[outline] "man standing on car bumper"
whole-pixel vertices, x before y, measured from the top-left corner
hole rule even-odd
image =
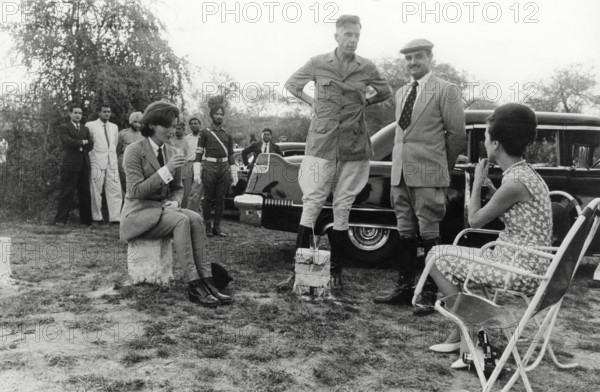
[[[459,87],[431,74],[433,43],[423,39],[416,39],[406,44],[400,51],[404,55],[412,81],[399,89],[396,94],[396,132],[392,157],[391,184],[391,203],[395,209],[400,240],[401,251],[396,260],[399,270],[399,277],[395,289],[389,294],[374,298],[376,303],[405,303],[413,298],[415,277],[423,270],[424,265],[417,265],[418,235],[426,254],[433,246],[439,243],[439,223],[445,215],[446,188],[451,184],[449,172],[465,146],[465,119],[462,104],[462,95]],[[424,314],[432,312],[437,290],[434,282],[429,277],[422,294],[423,300],[418,302],[422,307],[415,308],[414,314]]]
[[[302,67],[291,76],[285,85],[291,94],[312,106],[314,116],[306,140],[306,155],[300,167],[299,184],[303,193],[303,208],[296,247],[307,247],[309,235],[329,194],[333,191],[334,226],[330,238],[332,288],[342,288],[340,253],[348,236],[348,219],[351,207],[356,196],[367,183],[369,174],[369,160],[372,155],[372,149],[365,122],[365,106],[387,100],[391,95],[390,87],[372,62],[355,54],[362,27],[358,16],[342,15],[336,22],[336,32],[334,36],[338,44],[337,48],[332,52],[313,57]],[[311,81],[315,83],[315,97],[310,97],[302,89]],[[374,89],[377,93],[367,98],[367,86]],[[282,287],[293,283],[293,277],[278,286]]]

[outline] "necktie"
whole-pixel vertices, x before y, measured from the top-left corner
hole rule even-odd
[[[159,147],[158,150],[157,159],[161,167],[164,166],[164,160],[162,151],[162,147]]]
[[[108,136],[107,125],[108,124],[104,123],[104,132],[106,139],[108,148],[109,147],[110,147],[109,137]]]
[[[263,148],[262,152],[264,153],[268,153],[269,151],[268,145],[267,143],[263,143]]]
[[[400,127],[404,130],[410,125],[411,121],[411,116],[414,104],[416,100],[417,88],[418,82],[412,82],[412,88],[406,99],[401,115],[400,119],[398,123]]]

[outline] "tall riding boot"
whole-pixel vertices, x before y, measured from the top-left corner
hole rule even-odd
[[[382,303],[389,304],[398,303],[409,304],[412,300],[414,289],[414,284],[415,268],[417,256],[417,242],[416,238],[400,238],[400,252],[396,258],[397,266],[399,270],[398,280],[393,292],[373,298],[375,303]]]
[[[435,311],[434,307],[437,296],[438,287],[430,276],[428,276],[423,287],[422,291],[417,298],[413,312],[414,315],[421,316],[433,313]],[[433,247],[440,244],[440,237],[435,237],[437,238],[426,240],[422,240],[422,245],[424,253],[423,259],[418,263],[416,270],[417,270],[417,275],[419,278],[424,269],[427,256]]]
[[[312,228],[300,225],[298,231],[296,240],[296,244],[294,254],[294,258],[297,249],[302,248],[308,248],[310,244],[310,237],[313,233]],[[286,279],[280,282],[276,285],[276,289],[281,291],[290,289],[293,287],[295,275],[292,269],[291,275]],[[295,258],[292,264],[292,268],[296,267],[295,266]]]
[[[343,264],[343,258],[342,254],[345,247],[346,240],[348,237],[348,230],[337,230],[333,229],[329,237],[331,249],[330,258],[330,273],[331,277],[330,284],[332,290],[343,290],[342,270]]]

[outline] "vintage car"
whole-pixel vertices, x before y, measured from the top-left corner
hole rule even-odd
[[[243,148],[236,148],[234,151],[234,158],[238,174],[238,181],[235,186],[231,186],[225,200],[225,206],[226,210],[237,211],[237,209],[234,204],[234,198],[239,195],[243,194],[246,189],[248,181],[249,168],[244,164],[242,156]],[[303,156],[305,149],[305,143],[301,142],[283,142],[278,144],[284,157]]]
[[[577,114],[551,113],[537,113],[539,125],[536,140],[527,150],[526,158],[544,178],[550,190],[560,190],[573,195],[580,204],[585,204],[593,198],[600,196],[600,118]],[[395,215],[390,200],[391,153],[394,144],[395,124],[391,123],[376,133],[371,138],[375,155],[371,162],[369,182],[356,198],[349,219],[350,223],[349,238],[352,246],[347,249],[347,256],[360,261],[364,266],[376,266],[387,263],[390,257],[397,249],[397,232]],[[235,205],[242,211],[241,220],[259,225],[267,229],[297,232],[302,206],[302,194],[297,181],[301,157],[283,158],[270,153],[258,157],[244,194],[235,198]],[[486,153],[483,144],[487,118],[492,111],[468,111],[466,115],[467,142],[464,150],[451,174],[451,185],[448,189],[446,216],[441,225],[441,234],[443,243],[450,243],[456,234],[466,227],[466,212],[465,193],[468,197],[475,165]],[[330,196],[317,221],[314,229],[323,235],[332,227],[333,217]],[[501,180],[501,169],[492,165],[488,175],[497,187]],[[485,227],[501,228],[502,224],[497,220]],[[599,240],[591,248],[598,249]],[[484,191],[483,198],[489,198]]]

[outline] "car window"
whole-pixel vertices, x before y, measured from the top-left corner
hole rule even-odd
[[[567,163],[575,167],[584,168],[593,166],[596,161],[600,158],[600,132],[591,130],[569,130],[567,138],[568,144],[571,148],[564,152],[571,155],[567,157]]]
[[[304,155],[304,149],[300,150],[291,149],[289,150],[282,151],[284,157],[295,156],[300,155]]]
[[[558,167],[558,147],[556,135],[556,130],[548,130],[538,129],[537,132],[535,141],[527,148],[524,157],[526,161],[535,167]]]

